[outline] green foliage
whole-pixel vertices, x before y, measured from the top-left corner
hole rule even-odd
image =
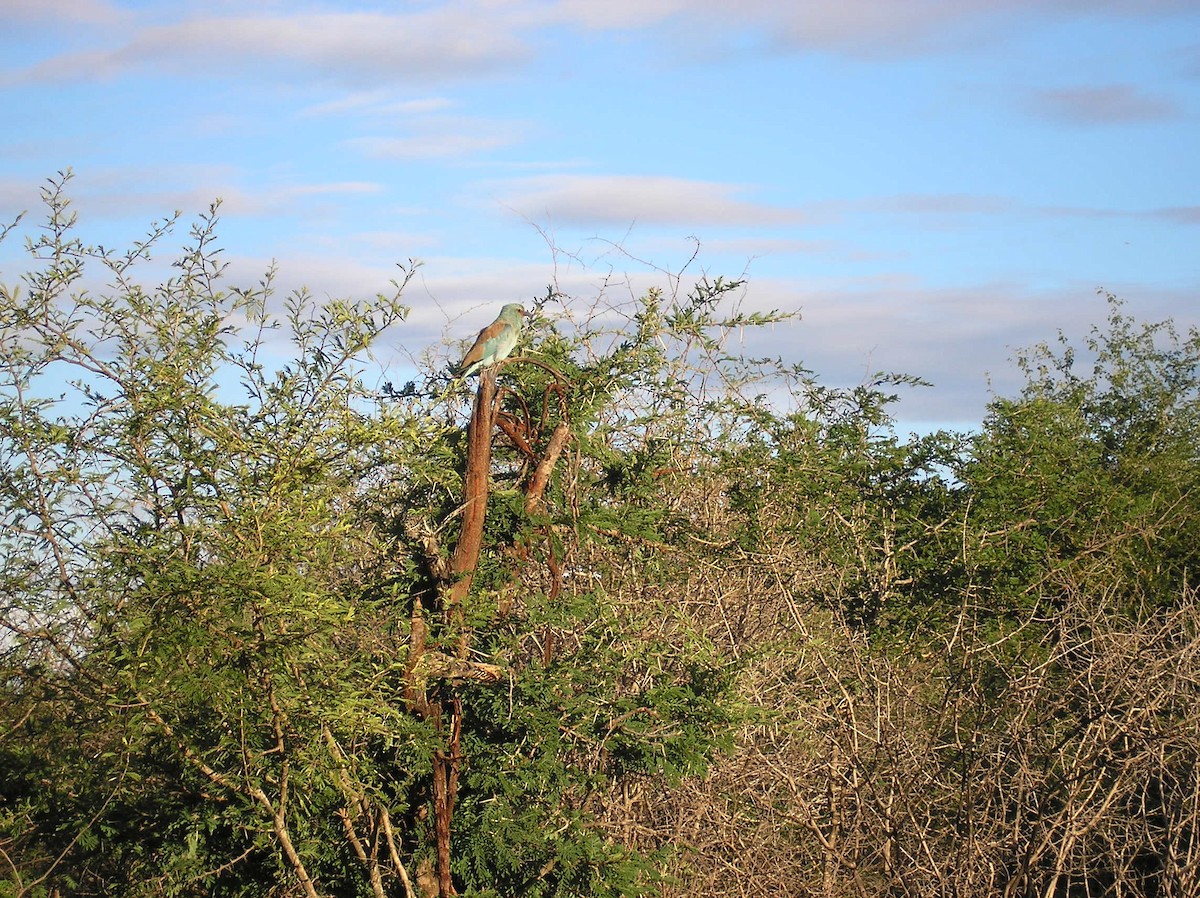
[[[825,575],[807,576],[805,599],[837,609],[877,639],[896,640],[902,649],[911,638],[939,640],[963,619],[997,628],[1024,627],[1033,645],[1068,596],[1081,588],[1095,590],[1114,608],[1137,618],[1169,606],[1196,586],[1198,456],[1200,441],[1200,335],[1179,336],[1169,322],[1142,326],[1122,314],[1120,302],[1111,297],[1107,328],[1095,328],[1079,350],[1062,336],[1056,349],[1043,344],[1017,358],[1029,381],[1018,398],[996,397],[978,434],[937,433],[901,441],[889,424],[887,380],[844,392],[824,388],[801,376],[797,411],[786,415],[764,408],[721,444],[730,504],[738,523],[734,536],[745,551],[774,543],[787,544]],[[1081,355],[1093,360],[1087,376],[1077,374]],[[1032,628],[1028,616],[1042,617]]]
[[[884,388],[898,384],[921,385],[912,378],[877,378],[873,384],[839,391],[818,385],[805,371],[794,388],[797,410],[785,415],[762,409],[741,428],[744,439],[723,441],[721,468],[728,480],[727,496],[737,524],[732,536],[744,552],[762,551],[763,547],[784,546],[813,570],[796,597],[806,603],[837,610],[850,622],[880,635],[890,628],[912,629],[928,624],[931,609],[948,590],[948,558],[956,538],[949,525],[962,499],[944,473],[957,459],[962,437],[943,432],[901,440],[892,429],[886,408],[896,397]]]
[[[275,295],[273,270],[251,287],[230,284],[217,241],[217,206],[200,217],[166,277],[141,277],[179,220],[161,222],[127,252],[86,245],[77,235],[62,177],[46,187],[47,226],[26,244],[35,269],[0,289],[0,890],[0,895],[397,895],[416,888],[437,854],[435,770],[454,770],[450,871],[460,893],[484,896],[654,895],[686,869],[670,850],[725,803],[737,828],[762,820],[779,858],[825,846],[818,874],[827,895],[844,866],[857,892],[955,894],[949,874],[986,830],[982,883],[1033,883],[1057,818],[1098,789],[1113,797],[1105,833],[1125,833],[1161,862],[1194,823],[1170,804],[1194,782],[1190,680],[1166,683],[1188,643],[1197,584],[1200,334],[1131,321],[1111,296],[1108,322],[1077,347],[1064,337],[1018,356],[1028,383],[1017,397],[996,397],[978,433],[898,437],[889,413],[898,389],[925,385],[916,377],[881,375],[858,387],[829,388],[803,367],[729,350],[732,335],[789,317],[740,311],[741,282],[702,278],[691,290],[652,290],[633,306],[547,314],[555,292],[537,305],[530,343],[503,364],[483,551],[461,605],[449,601],[449,563],[461,525],[466,387],[436,370],[382,397],[365,384],[373,341],[403,323],[407,267],[391,293],[363,301]],[[686,824],[671,816],[710,781],[720,795]],[[756,840],[738,828],[720,849],[748,857]],[[1091,832],[1083,868],[1095,870],[1107,836]],[[1157,671],[1139,681],[1132,661],[1104,662],[1099,645]],[[910,870],[966,838],[933,873]],[[1136,721],[1115,738],[1103,727],[1116,719]]]
[[[3,404],[0,413],[6,587],[6,690],[19,702],[40,695],[30,716],[8,718],[4,746],[37,756],[65,738],[59,727],[78,727],[90,749],[85,777],[40,755],[44,775],[76,805],[69,810],[28,783],[21,844],[31,861],[13,869],[14,881],[65,883],[77,893],[249,893],[305,864],[316,870],[345,864],[332,812],[344,801],[331,744],[384,748],[360,770],[359,790],[382,788],[375,766],[431,741],[395,703],[395,648],[372,633],[386,604],[364,595],[367,578],[379,578],[388,546],[356,522],[354,493],[404,422],[370,409],[353,367],[374,336],[406,314],[397,294],[361,304],[334,301],[318,309],[304,293],[289,298],[285,314],[297,359],[271,368],[264,363],[277,322],[267,312],[272,275],[252,289],[219,289],[224,270],[215,242],[216,206],[195,225],[174,277],[151,289],[135,281],[134,268],[171,229],[168,221],[126,255],[84,245],[70,233],[74,222],[59,181],[46,189],[50,229],[28,247],[44,266],[2,293]],[[112,287],[103,293],[84,277],[88,263],[98,263]],[[294,853],[284,864],[277,840],[291,831]],[[402,792],[406,777],[387,772],[387,787]],[[236,376],[244,401],[226,401]],[[56,704],[61,715],[36,720]]]
[[[969,528],[974,578],[989,590],[980,600],[994,611],[1060,605],[1062,597],[1078,586],[1096,590],[1115,608],[1137,617],[1174,604],[1176,598],[1197,585],[1195,548],[1200,536],[1200,513],[1196,502],[1200,464],[1196,451],[1200,434],[1200,334],[1193,330],[1182,340],[1168,322],[1141,326],[1122,313],[1120,302],[1110,296],[1108,329],[1094,328],[1081,352],[1093,360],[1088,376],[1077,375],[1079,351],[1060,335],[1058,350],[1043,344],[1018,359],[1030,380],[1019,399],[997,399],[958,477],[969,487],[973,505]]]
[[[6,893],[251,895],[298,888],[313,894],[394,893],[432,853],[431,766],[448,733],[413,704],[407,663],[415,600],[429,601],[437,537],[454,538],[464,448],[455,393],[414,389],[379,400],[360,377],[374,340],[407,314],[399,298],[411,268],[389,296],[317,302],[303,290],[277,302],[272,270],[253,288],[229,285],[216,234],[217,206],[198,220],[170,278],[148,287],[137,276],[178,222],[168,219],[125,254],[81,242],[62,177],[44,189],[50,224],[27,248],[39,267],[0,293],[0,481],[4,642],[0,763],[10,772],[0,793],[0,836]],[[634,337],[610,354],[574,362],[590,335],[545,335],[545,364],[517,368],[503,405],[529,443],[500,450],[484,557],[462,624],[434,626],[428,648],[450,652],[466,626],[481,657],[502,664],[506,679],[492,686],[429,682],[435,697],[458,696],[466,761],[455,820],[455,876],[478,894],[628,895],[653,890],[656,866],[605,836],[591,807],[614,778],[660,773],[673,780],[702,771],[723,740],[729,681],[684,642],[628,638],[638,620],[617,612],[603,592],[533,588],[515,608],[500,609],[495,600],[587,539],[607,539],[603,531],[651,534],[662,519],[646,486],[659,457],[630,435],[658,428],[657,412],[636,411],[669,381],[657,342],[665,326],[652,298]],[[522,494],[530,462],[560,421],[573,427],[576,461],[559,465],[535,515]],[[705,318],[675,307],[685,338],[705,345]],[[618,489],[605,486],[605,467],[633,472]],[[543,637],[557,641],[541,655],[530,647]]]

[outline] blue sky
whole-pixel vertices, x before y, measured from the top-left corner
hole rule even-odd
[[[802,363],[831,385],[854,385],[881,369],[920,375],[935,386],[907,395],[896,411],[903,425],[977,425],[990,392],[1013,392],[1012,351],[1064,331],[1079,336],[1106,314],[1098,286],[1122,296],[1137,317],[1200,324],[1200,1],[1183,0],[460,0],[421,3],[111,2],[104,0],[0,0],[0,219],[34,209],[43,179],[68,166],[85,239],[122,245],[177,208],[191,219],[218,196],[223,202],[221,233],[234,276],[249,281],[275,258],[283,287],[307,286],[320,296],[374,295],[395,275],[394,263],[416,257],[424,264],[406,296],[415,311],[381,355],[399,379],[407,360],[445,337],[469,336],[505,302],[541,296],[552,282],[585,305],[603,290],[627,299],[671,273],[748,276],[744,307],[800,310],[801,320],[759,336],[753,348]],[[10,282],[19,269],[19,240],[0,246],[0,279]]]

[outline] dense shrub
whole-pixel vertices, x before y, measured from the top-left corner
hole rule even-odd
[[[170,219],[124,254],[79,240],[61,179],[46,187],[47,226],[28,242],[34,270],[0,288],[0,895],[747,895],[1193,895],[1200,892],[1197,544],[1200,336],[1131,320],[1111,297],[1108,321],[1076,347],[1065,337],[1019,356],[1025,390],[993,401],[977,433],[900,438],[888,414],[895,390],[921,382],[891,375],[846,391],[825,386],[805,368],[731,353],[728,335],[786,317],[740,312],[741,282],[673,277],[634,303],[545,295],[518,355],[481,381],[473,414],[491,408],[480,551],[465,562],[464,476],[481,463],[465,425],[472,393],[434,364],[404,387],[370,388],[373,341],[403,326],[408,265],[390,292],[364,301],[275,296],[271,271],[254,286],[230,283],[217,242],[217,208],[200,217],[170,276],[147,285],[138,278],[177,223]]]

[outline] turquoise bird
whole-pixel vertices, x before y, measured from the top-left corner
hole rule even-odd
[[[457,367],[455,373],[464,377],[474,373],[481,368],[495,365],[507,357],[515,347],[518,341],[523,320],[529,313],[519,304],[512,303],[504,305],[496,320],[480,331],[476,340]]]

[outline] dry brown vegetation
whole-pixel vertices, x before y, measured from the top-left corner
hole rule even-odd
[[[743,551],[733,543],[654,548],[679,575],[656,600],[681,609],[739,671],[736,690],[748,713],[732,748],[702,777],[686,778],[674,789],[655,777],[625,779],[607,797],[603,819],[611,835],[642,850],[673,846],[665,896],[923,896],[1192,896],[1200,894],[1200,766],[1200,602],[1193,590],[1183,589],[1175,606],[1136,620],[1111,611],[1113,600],[1080,584],[1059,583],[1062,599],[1052,619],[1035,610],[1002,631],[976,622],[967,602],[947,632],[912,641],[904,651],[882,649],[837,613],[795,597],[824,593],[835,606],[841,577],[794,544],[782,526],[756,552]],[[642,607],[639,551],[596,560],[616,601]],[[719,489],[699,489],[690,477],[679,500],[718,534],[727,511]]]

